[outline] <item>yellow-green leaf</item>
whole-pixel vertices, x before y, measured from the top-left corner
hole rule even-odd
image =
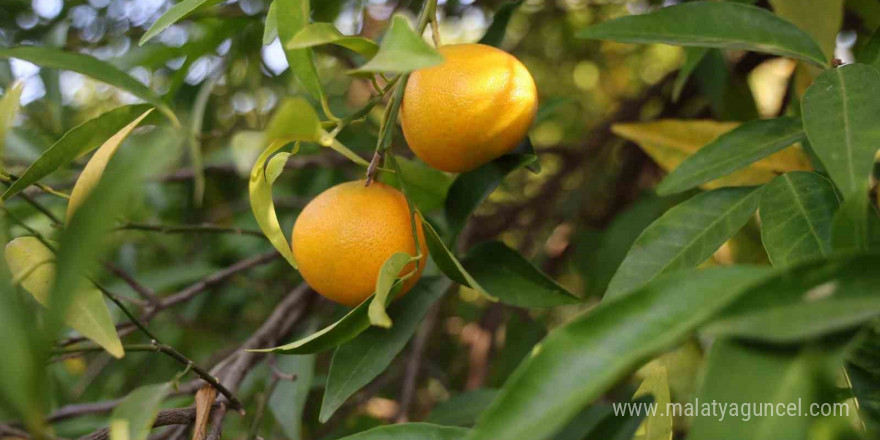
[[[0,155],[2,155],[5,147],[5,139],[8,128],[11,126],[19,106],[20,98],[23,87],[23,83],[17,82],[10,86],[0,101]]]
[[[383,39],[378,52],[370,61],[359,68],[349,72],[356,74],[371,72],[405,73],[443,63],[444,58],[421,38],[410,26],[404,16],[398,14],[394,16],[390,27]]]
[[[126,396],[122,401],[113,411],[110,418],[110,440],[145,440],[149,434],[164,399],[171,390],[171,383],[142,386],[136,389]]]
[[[721,135],[730,131],[740,125],[735,122],[722,122],[707,120],[660,120],[655,122],[615,124],[611,130],[619,136],[636,143],[665,171],[670,172],[686,159]],[[728,175],[702,185],[706,190],[726,186],[748,186],[766,183],[778,175],[785,172],[810,169],[809,158],[798,148],[787,148]]]
[[[381,268],[376,282],[375,293],[370,303],[368,314],[371,324],[377,326],[385,328],[390,328],[393,324],[391,319],[386,312],[386,308],[392,297],[392,289],[401,272],[408,263],[413,260],[413,256],[402,252],[398,252],[391,255],[383,264]]]
[[[81,206],[91,192],[97,185],[102,177],[107,165],[121,144],[140,123],[145,118],[154,110],[150,109],[145,112],[139,117],[123,128],[106,141],[96,152],[86,165],[72,190],[67,209],[66,221],[69,222],[78,208]]]
[[[673,421],[671,415],[666,410],[671,400],[666,367],[659,363],[651,363],[645,378],[633,396],[633,400],[646,395],[652,395],[657,406],[656,414],[649,414],[643,421],[635,435],[633,440],[671,440],[673,432]]]
[[[45,307],[48,303],[51,289],[55,276],[55,254],[37,238],[28,236],[14,239],[6,247],[5,256],[14,279],[40,303]],[[66,324],[102,347],[115,357],[120,358],[124,356],[124,351],[111,316],[101,292],[91,285],[76,293],[65,317]]]
[[[371,58],[376,54],[379,49],[378,45],[373,41],[363,37],[355,36],[347,36],[338,31],[331,23],[314,23],[308,25],[298,32],[285,46],[289,49],[304,49],[316,46],[328,44],[334,44],[349,49],[362,55],[367,58]]]

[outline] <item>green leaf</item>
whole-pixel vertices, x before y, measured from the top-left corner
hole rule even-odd
[[[356,74],[373,72],[394,73],[404,73],[441,64],[444,60],[442,56],[420,37],[410,26],[406,18],[399,14],[395,14],[390,27],[383,38],[377,53],[370,61],[358,68],[348,73]]]
[[[633,396],[633,400],[645,396],[652,396],[660,411],[652,415],[648,415],[642,423],[641,427],[632,440],[673,440],[673,419],[672,415],[663,411],[671,402],[669,386],[666,367],[660,363],[650,365],[648,373]]]
[[[791,23],[764,9],[748,5],[729,2],[695,2],[662,8],[647,14],[628,16],[604,22],[581,31],[578,36],[582,38],[610,40],[627,43],[660,43],[676,45],[725,49],[739,49],[766,53],[805,60],[824,68],[828,61],[812,37]]]
[[[686,47],[684,51],[685,59],[684,63],[679,70],[673,87],[672,98],[674,102],[678,101],[687,81],[698,65],[702,62],[709,50],[708,48],[698,47]]]
[[[66,219],[68,223],[79,208],[85,201],[89,195],[99,183],[108,164],[115,154],[117,150],[122,143],[131,133],[153,110],[149,109],[120,130],[104,142],[104,144],[99,148],[88,162],[80,174],[72,191],[68,202]]]
[[[55,278],[55,254],[34,236],[18,237],[7,244],[5,252],[6,260],[13,278],[43,306],[48,306],[50,290]],[[74,294],[68,311],[64,320],[66,324],[87,338],[95,342],[116,358],[124,357],[124,350],[102,293],[93,286],[89,285]]]
[[[396,157],[395,160],[406,178],[407,195],[421,213],[427,213],[442,207],[447,199],[447,194],[454,179],[450,175],[427,165],[418,160],[401,157]],[[397,173],[381,173],[380,176],[383,182],[400,189]]]
[[[2,200],[7,200],[51,173],[103,144],[107,139],[130,123],[149,109],[149,105],[142,104],[120,107],[105,113],[74,128],[69,131],[38,158],[2,195]]]
[[[472,212],[498,187],[503,179],[514,170],[537,163],[537,157],[532,149],[530,141],[525,140],[527,151],[522,153],[517,152],[506,154],[474,170],[459,174],[449,188],[446,199],[445,212],[448,227],[454,236],[463,228]]]
[[[269,407],[276,420],[280,425],[288,440],[302,440],[302,422],[307,398],[311,389],[314,375],[315,355],[305,355],[303,356],[282,356],[277,358],[277,368],[284,373],[295,375],[296,379],[292,381],[283,381],[279,382],[268,402]]]
[[[285,48],[298,32],[308,25],[310,13],[310,5],[309,0],[274,0],[275,10],[275,20],[277,24],[277,30],[281,43]],[[324,99],[324,92],[317,72],[312,49],[285,49],[285,51],[289,66],[303,88],[315,99]]]
[[[272,43],[278,36],[276,4],[273,0],[268,9],[265,21],[262,42],[263,46],[266,46]]]
[[[406,265],[413,261],[414,257],[406,253],[401,252],[397,252],[388,257],[380,269],[376,284],[374,295],[370,302],[368,310],[368,316],[372,325],[387,329],[392,327],[393,322],[386,312],[386,307],[396,294],[392,296],[392,288]]]
[[[291,49],[304,49],[327,44],[334,44],[351,50],[363,56],[368,59],[376,55],[380,47],[374,42],[366,38],[357,36],[346,36],[341,33],[330,23],[314,23],[306,26],[301,30],[286,44],[286,48]]]
[[[845,199],[831,222],[831,247],[836,251],[866,251],[870,249],[880,247],[880,217],[869,199],[867,187],[864,191],[858,192]]]
[[[837,37],[843,22],[844,0],[768,0],[777,15],[790,22],[811,35],[821,48],[827,60],[833,57]]]
[[[877,69],[880,69],[880,28],[878,28],[871,36],[867,43],[865,44],[857,54],[857,60],[861,63],[868,65]]]
[[[478,43],[495,47],[499,47],[503,41],[505,36],[507,27],[513,14],[523,2],[523,0],[515,0],[503,4],[494,14],[492,23]]]
[[[202,151],[202,145],[201,141],[203,124],[208,103],[215,85],[219,79],[219,75],[212,75],[205,80],[199,89],[193,104],[190,125],[189,149],[191,166],[194,173],[193,197],[196,205],[200,207],[204,197],[205,183],[204,163]]]
[[[736,405],[739,409],[748,402],[773,405],[783,404],[782,416],[757,416],[753,411],[747,416],[743,411],[733,415],[729,406],[725,417],[693,417],[693,425],[688,438],[695,440],[791,440],[809,438],[810,427],[817,418],[802,416],[813,403],[834,403],[820,392],[820,387],[832,380],[842,360],[840,347],[822,347],[811,345],[784,350],[774,347],[762,347],[725,340],[718,340],[714,344],[709,355],[705,378],[698,397],[700,402],[717,402],[721,404]],[[789,404],[793,404],[801,413],[788,414]]]
[[[339,346],[334,353],[329,372],[319,418],[322,423],[327,421],[348,398],[383,372],[411,338],[429,310],[448,289],[450,282],[438,277],[427,277],[421,279],[415,287],[403,297],[393,303],[387,310],[396,324],[390,329],[370,328],[355,338]]]
[[[717,179],[749,165],[804,139],[805,135],[799,118],[791,117],[784,117],[775,119],[755,120],[745,123],[723,134],[686,159],[670,174],[660,184],[657,189],[658,194],[666,195],[684,191]]]
[[[606,297],[613,298],[641,286],[660,274],[676,270],[695,267],[705,261],[726,241],[742,228],[758,207],[761,190],[750,187],[723,188],[699,194],[669,210],[640,234],[609,284]]]
[[[831,251],[831,222],[839,204],[833,185],[829,180],[817,174],[809,172],[791,172],[778,177],[764,187],[759,205],[759,210],[761,221],[761,238],[770,260],[774,266],[786,266],[796,261],[827,256]]]
[[[282,156],[282,159],[276,160],[271,168],[272,180],[268,173],[267,163],[274,153],[292,141],[318,141],[321,136],[320,120],[314,110],[304,98],[293,98],[284,101],[268,124],[263,141],[268,144],[251,169],[249,184],[249,198],[252,211],[260,228],[279,253],[296,269],[297,265],[289,242],[281,229],[277,216],[272,195],[272,184],[280,173],[279,160],[286,161],[288,156]]]
[[[426,243],[429,249],[429,254],[439,269],[443,273],[452,280],[460,284],[475,290],[486,298],[493,302],[498,300],[490,294],[472,277],[455,256],[445,245],[435,228],[426,220],[422,219],[424,233]]]
[[[20,104],[20,98],[24,85],[22,82],[17,82],[8,87],[0,102],[0,157],[4,156],[6,133],[11,127]]]
[[[128,394],[112,412],[110,418],[110,440],[145,440],[148,436],[163,401],[172,388],[170,383],[164,383],[139,387]]]
[[[424,423],[404,423],[402,424],[382,426],[339,439],[340,440],[463,440],[468,431],[463,428],[443,426]]]
[[[852,64],[823,72],[807,90],[802,101],[802,110],[804,127],[812,147],[822,162],[834,182],[846,197],[864,188],[872,170],[875,154],[880,144],[880,128],[877,124],[876,115],[880,114],[880,72],[873,68],[862,64]]]
[[[426,422],[449,426],[461,426],[465,427],[472,426],[476,421],[478,417],[498,395],[499,391],[495,389],[480,388],[452,396],[450,399],[444,402],[437,404],[426,419]]]
[[[318,353],[338,346],[356,337],[370,327],[370,321],[368,315],[368,308],[370,303],[369,298],[335,322],[309,336],[287,344],[272,348],[247,350],[249,351],[265,353],[301,354]]]
[[[542,272],[514,250],[497,241],[490,241],[473,246],[469,250],[462,263],[474,279],[489,292],[505,303],[525,308],[551,307],[568,304],[578,304],[580,300]]]
[[[880,255],[870,255],[840,256],[800,264],[779,272],[750,288],[705,328],[706,334],[741,337],[778,342],[792,342],[815,337],[854,326],[880,315],[880,298],[875,294],[880,283],[880,273],[876,269],[880,263]]]
[[[201,7],[209,7],[220,3],[223,0],[182,0],[169,9],[153,23],[151,27],[146,31],[139,41],[139,45],[143,45],[157,35],[170,26],[186,17]]]
[[[674,345],[729,303],[746,287],[767,274],[768,268],[734,266],[730,267],[676,273],[663,277],[628,295],[607,301],[552,332],[535,349],[532,356],[523,363],[503,387],[500,395],[481,416],[467,440],[544,440],[556,433],[586,405],[597,398],[644,361]]]
[[[74,53],[46,47],[24,46],[10,48],[0,48],[0,58],[16,58],[31,62],[40,66],[77,72],[126,91],[139,98],[153,105],[169,118],[175,126],[179,126],[179,121],[169,106],[158,96],[146,86],[134,78],[110,64],[88,55]]]

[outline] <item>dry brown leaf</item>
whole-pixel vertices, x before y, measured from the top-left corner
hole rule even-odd
[[[207,428],[212,407],[217,395],[217,390],[207,383],[198,390],[195,397],[196,417],[193,432],[192,440],[205,440],[207,437]]]

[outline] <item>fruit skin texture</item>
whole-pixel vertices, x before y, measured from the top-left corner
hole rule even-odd
[[[410,212],[404,195],[397,189],[379,182],[374,182],[367,186],[360,180],[340,184],[327,189],[307,204],[297,219],[292,232],[292,249],[302,276],[313,289],[330,300],[351,307],[356,306],[373,294],[380,269],[386,259],[396,252],[403,252],[416,256],[416,251],[412,231]],[[421,222],[417,221],[417,230],[422,253],[418,273],[404,283],[401,295],[412,288],[420,277],[426,261],[427,251]],[[415,263],[409,263],[400,274],[405,274],[413,270]]]
[[[446,60],[442,65],[416,71],[410,76],[404,94],[401,121],[405,137],[414,154],[432,167],[449,172],[462,172],[471,170],[513,150],[525,136],[536,114],[538,101],[535,83],[525,66],[513,56],[499,49],[481,44],[442,45],[438,50]]]

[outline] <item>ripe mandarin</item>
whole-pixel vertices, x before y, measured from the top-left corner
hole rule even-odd
[[[301,274],[305,280],[314,290],[331,300],[350,307],[356,306],[372,295],[380,269],[386,259],[396,252],[404,252],[414,256],[416,252],[412,231],[410,212],[404,195],[397,189],[379,182],[373,182],[367,187],[362,180],[339,184],[326,190],[307,204],[297,219],[292,232],[292,249]],[[416,222],[422,256],[417,274],[405,282],[401,294],[412,288],[419,278],[426,262],[427,248],[425,244],[421,223]],[[414,263],[410,263],[400,274],[405,274],[414,269]]]
[[[416,71],[410,77],[406,86],[401,114],[401,122],[405,137],[414,154],[432,167],[449,172],[462,172],[471,170],[513,150],[526,135],[537,111],[537,90],[531,75],[522,63],[508,53],[490,46],[479,44],[444,45],[438,49],[445,59],[444,64]]]

